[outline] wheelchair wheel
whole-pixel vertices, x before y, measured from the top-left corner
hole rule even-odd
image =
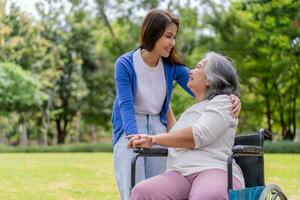
[[[280,188],[279,186],[272,184],[271,185],[267,185],[262,192],[259,198],[259,200],[287,200],[287,198]]]

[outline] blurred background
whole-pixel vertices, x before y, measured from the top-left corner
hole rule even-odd
[[[114,62],[118,56],[138,46],[139,29],[143,18],[149,9],[158,8],[167,9],[180,18],[180,28],[176,43],[177,50],[187,66],[192,69],[207,51],[217,51],[227,55],[233,59],[238,70],[241,84],[240,96],[242,103],[242,110],[239,120],[238,133],[247,133],[263,127],[271,130],[274,134],[273,140],[300,141],[300,93],[299,89],[300,71],[300,0],[248,0],[220,1],[204,0],[200,1],[181,0],[28,0],[0,0],[0,143],[4,146],[44,146],[60,144],[87,143],[111,143],[111,110],[115,94],[114,83]],[[184,93],[177,85],[172,100],[172,107],[177,116],[186,108],[193,103],[193,99]]]

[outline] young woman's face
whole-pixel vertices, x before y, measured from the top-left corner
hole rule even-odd
[[[165,31],[163,35],[159,38],[155,44],[153,51],[154,51],[158,54],[163,57],[169,57],[169,55],[172,49],[175,45],[175,40],[177,32],[177,26],[173,23],[171,23],[171,24],[167,26]]]
[[[194,94],[198,92],[204,93],[207,89],[208,87],[208,83],[207,78],[205,73],[204,68],[207,63],[207,60],[203,59],[201,60],[200,60],[194,69],[190,71],[189,76],[189,80],[187,84],[187,85],[191,90]]]

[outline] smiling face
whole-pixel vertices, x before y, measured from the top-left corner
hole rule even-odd
[[[207,60],[203,59],[201,60],[200,60],[194,69],[190,71],[189,76],[189,80],[187,84],[187,85],[196,96],[199,95],[204,95],[207,90],[209,86],[209,85],[204,68],[207,63]]]
[[[177,26],[173,23],[171,23],[171,24],[167,26],[165,31],[161,37],[159,38],[155,44],[153,51],[154,52],[160,56],[164,57],[168,57],[169,56],[171,51],[175,45],[175,40],[177,32]]]

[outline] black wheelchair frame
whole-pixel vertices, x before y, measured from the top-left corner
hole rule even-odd
[[[234,159],[241,169],[244,175],[245,183],[246,188],[260,186],[265,186],[264,171],[264,156],[263,145],[265,137],[270,138],[272,137],[272,133],[265,129],[261,129],[256,133],[244,135],[239,135],[235,137],[234,147],[232,149],[232,154],[228,157],[227,162],[228,189],[228,192],[233,189],[232,163]],[[131,165],[131,189],[135,186],[136,173],[136,162],[139,157],[163,157],[168,155],[168,149],[164,148],[152,148],[148,149],[136,149],[132,150],[137,154],[132,158]],[[276,196],[283,200],[287,199],[285,195],[277,185],[270,185],[265,187],[260,196],[258,200],[269,199],[276,199]]]

